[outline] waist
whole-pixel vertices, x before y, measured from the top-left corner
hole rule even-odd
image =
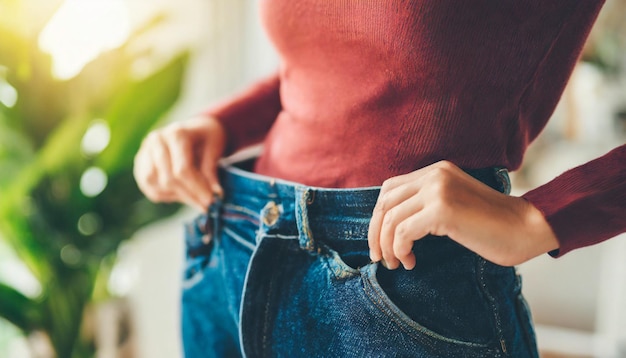
[[[282,235],[299,235],[297,217],[305,210],[309,227],[313,236],[320,239],[325,238],[332,240],[339,237],[341,241],[366,240],[370,221],[380,190],[380,186],[345,189],[314,187],[261,175],[251,171],[255,160],[249,160],[221,166],[219,170],[220,180],[224,189],[223,210],[234,209],[247,212],[258,218],[261,224]],[[494,189],[508,194],[510,183],[507,170],[490,166],[489,168],[465,170],[470,175]]]

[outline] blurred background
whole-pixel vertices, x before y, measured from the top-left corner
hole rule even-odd
[[[183,259],[182,223],[197,214],[193,210],[175,205],[153,205],[141,196],[132,178],[132,158],[146,132],[168,121],[185,119],[277,68],[277,59],[260,28],[253,0],[0,0],[0,357],[22,358],[57,357],[181,357],[178,323],[179,274]],[[554,260],[545,255],[521,266],[525,292],[537,324],[538,341],[544,357],[626,357],[626,240],[619,238]],[[626,0],[607,0],[580,62],[550,124],[528,152],[524,167],[513,176],[514,194],[520,194],[555,177],[563,171],[598,156],[626,141]]]

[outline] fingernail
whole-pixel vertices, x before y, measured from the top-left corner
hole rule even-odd
[[[372,262],[377,262],[381,260],[377,258],[373,251],[370,251],[369,256]]]
[[[218,185],[213,185],[212,187],[212,191],[215,196],[220,197],[221,197],[223,193],[223,189]]]

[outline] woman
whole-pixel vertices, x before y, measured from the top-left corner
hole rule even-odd
[[[148,136],[137,155],[135,173],[139,186],[152,201],[179,201],[209,212],[187,228],[188,259],[183,299],[183,335],[186,356],[284,356],[537,357],[531,321],[521,294],[520,282],[512,266],[547,252],[554,256],[610,238],[626,230],[626,146],[622,146],[520,197],[507,196],[509,185],[507,171],[519,168],[526,147],[539,134],[555,107],[603,1],[445,1],[421,2],[404,0],[372,1],[267,0],[261,4],[263,23],[281,58],[280,72],[194,119],[160,129]],[[218,167],[218,158],[260,141],[265,145],[259,159]]]

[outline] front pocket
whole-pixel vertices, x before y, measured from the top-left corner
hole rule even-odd
[[[386,316],[400,326],[402,330],[421,339],[425,336],[435,340],[451,344],[474,348],[487,348],[492,346],[495,336],[490,320],[491,314],[482,301],[477,310],[463,307],[468,295],[458,296],[456,302],[446,297],[441,293],[439,288],[425,283],[415,283],[415,277],[408,277],[403,274],[411,271],[388,271],[378,264],[372,264],[361,269],[365,292],[373,304]],[[379,271],[386,271],[383,278],[384,282],[380,282]],[[389,274],[397,276],[394,282],[389,282]]]
[[[420,342],[429,341],[439,346],[444,345],[455,348],[464,347],[471,351],[480,351],[479,356],[485,351],[492,352],[492,347],[497,347],[496,331],[493,321],[493,311],[480,289],[477,278],[478,257],[445,242],[441,239],[429,240],[428,246],[442,247],[444,251],[450,255],[428,261],[424,252],[418,255],[419,262],[414,270],[408,271],[401,268],[396,270],[387,270],[378,263],[369,262],[368,252],[357,245],[345,250],[340,254],[324,245],[320,247],[334,281],[338,283],[358,277],[362,284],[363,290],[368,299],[385,320],[394,322],[404,332],[417,338]]]

